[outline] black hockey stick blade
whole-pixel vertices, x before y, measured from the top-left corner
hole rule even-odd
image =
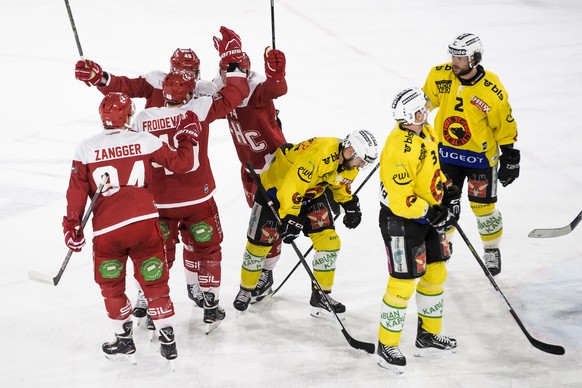
[[[582,212],[580,212],[571,223],[563,227],[557,228],[548,228],[542,229],[544,228],[536,229],[532,230],[528,235],[528,237],[533,238],[551,238],[563,236],[570,233],[571,231],[575,229],[578,224],[582,221]]]
[[[509,309],[510,313],[532,346],[544,352],[557,355],[562,355],[566,353],[563,347],[557,345],[553,345],[542,342],[532,337],[528,331],[502,291],[485,265],[468,238],[456,220],[452,220],[454,225],[481,268],[482,268],[485,274],[494,288],[498,292]]]
[[[542,342],[532,337],[526,329],[517,315],[511,307],[510,312],[513,317],[520,327],[523,333],[525,334],[531,345],[540,350],[547,353],[557,355],[564,355],[565,351],[564,347],[558,345],[554,345]]]
[[[350,336],[346,329],[342,328],[342,332],[347,341],[353,349],[362,350],[370,354],[374,354],[375,352],[375,345],[372,343],[370,343],[359,341]]]

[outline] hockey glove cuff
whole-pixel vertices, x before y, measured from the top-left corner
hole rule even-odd
[[[498,179],[504,187],[510,184],[519,177],[520,167],[520,151],[516,149],[505,146],[501,147],[502,154],[500,158],[500,166],[498,175]]]
[[[194,111],[188,110],[184,115],[180,117],[177,127],[176,140],[180,141],[189,141],[193,144],[197,146],[199,137],[201,130],[201,126],[198,117]]]
[[[299,235],[303,229],[303,225],[300,218],[296,216],[292,215],[287,215],[282,221],[282,223],[279,227],[279,235],[284,243],[288,244],[294,241]]]
[[[69,249],[75,252],[80,252],[86,243],[82,230],[80,230],[80,223],[77,221],[71,221],[65,216],[62,223],[65,243]]]
[[[103,75],[103,71],[100,65],[90,60],[80,60],[76,63],[75,70],[75,78],[79,80],[84,82],[88,86],[98,86],[101,81]]]
[[[446,207],[449,212],[458,220],[460,215],[461,209],[460,203],[461,199],[461,192],[457,185],[452,185],[445,188],[444,194],[442,202],[442,205]]]
[[[345,214],[343,220],[344,225],[349,229],[356,228],[360,223],[362,218],[362,214],[358,197],[355,194],[351,200],[340,204],[344,208]]]
[[[439,204],[436,204],[429,208],[425,217],[431,226],[437,229],[441,230],[445,230],[452,225],[452,218],[451,214],[447,209],[447,208]]]

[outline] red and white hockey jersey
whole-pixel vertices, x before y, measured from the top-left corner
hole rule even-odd
[[[251,71],[247,80],[250,90],[248,97],[244,99],[238,107],[229,113],[227,117],[229,123],[230,131],[240,162],[245,165],[248,160],[259,174],[270,159],[273,152],[280,146],[287,142],[277,120],[277,115],[273,100],[287,93],[287,85],[285,79],[278,81],[272,79]],[[222,87],[222,81],[219,77],[213,80],[217,87]]]
[[[180,107],[172,107],[150,108],[142,111],[134,118],[133,127],[135,131],[148,132],[156,136],[172,146],[176,144],[175,138],[176,128],[179,120],[179,116],[190,110],[197,114],[202,127],[197,146],[194,146],[194,167],[189,171],[183,174],[175,174],[160,167],[154,171],[154,198],[159,209],[175,208],[189,206],[204,202],[213,196],[216,187],[208,156],[209,124],[213,121],[224,116],[242,102],[248,94],[249,88],[244,74],[240,72],[228,73],[228,84],[212,97],[203,97],[195,98]]]
[[[185,141],[180,142],[177,151],[150,134],[118,129],[107,129],[94,136],[84,140],[77,146],[74,156],[67,195],[67,219],[81,221],[87,199],[93,196],[104,173],[109,173],[109,178],[97,200],[93,209],[93,235],[97,236],[141,220],[158,217],[151,190],[153,167],[154,162],[171,170],[184,172],[192,168],[193,160],[192,143]]]

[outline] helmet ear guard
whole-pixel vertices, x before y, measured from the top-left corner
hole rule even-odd
[[[99,107],[99,113],[104,127],[108,129],[125,128],[128,123],[128,117],[132,117],[135,112],[135,106],[132,100],[127,94],[118,92],[110,92],[102,100]]]

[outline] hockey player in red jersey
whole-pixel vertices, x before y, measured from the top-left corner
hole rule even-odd
[[[227,115],[231,135],[239,159],[241,163],[241,178],[246,200],[249,206],[252,207],[256,190],[256,185],[246,167],[247,160],[259,174],[268,166],[276,149],[287,142],[281,128],[273,101],[287,93],[287,84],[285,78],[286,58],[282,51],[266,47],[264,54],[264,67],[266,77],[251,70],[251,63],[249,57],[244,54],[241,68],[247,72],[247,80],[250,90],[248,97],[235,109]],[[281,239],[277,239],[263,263],[261,275],[255,288],[252,293],[253,303],[272,293],[273,277],[272,272],[280,256],[281,250]],[[219,63],[220,76],[212,81],[220,88],[224,83],[228,62],[222,57]],[[235,32],[225,27],[220,28],[225,31],[234,36],[238,37]]]
[[[208,157],[209,123],[224,116],[242,102],[249,90],[245,74],[238,68],[242,57],[240,52],[224,56],[229,62],[226,85],[215,96],[192,98],[196,81],[189,73],[171,73],[166,76],[163,83],[163,93],[166,103],[166,107],[145,109],[136,116],[134,123],[134,130],[149,132],[174,146],[178,121],[184,127],[191,118],[197,115],[201,122],[202,128],[198,144],[195,148],[195,156],[194,167],[185,174],[174,174],[160,167],[154,173],[154,196],[160,215],[161,226],[165,233],[168,263],[173,263],[179,234],[184,245],[183,259],[189,296],[204,308],[204,322],[209,324],[208,330],[212,330],[225,316],[224,310],[218,304],[221,275],[221,243],[223,238],[217,206],[214,200],[215,184]],[[198,300],[192,292],[198,285],[203,292]],[[179,121],[181,116],[185,116],[185,120]],[[223,35],[223,40],[230,38]]]
[[[158,107],[163,107],[165,103],[162,92],[162,83],[167,73],[159,70],[152,71],[143,76],[132,78],[124,76],[117,76],[103,70],[100,65],[90,60],[81,60],[76,63],[75,72],[75,77],[89,86],[96,86],[99,91],[104,94],[111,92],[123,92],[134,98],[146,98],[145,108]],[[199,96],[212,96],[219,90],[212,82],[200,80],[200,61],[194,50],[177,48],[170,58],[170,72],[189,72],[197,81],[194,95]],[[134,317],[141,318],[145,317],[147,306],[143,293],[139,290],[137,300],[134,307]],[[196,301],[198,306],[202,306],[202,295],[196,283],[192,288],[192,294],[189,294],[190,298]]]
[[[164,101],[162,93],[162,82],[167,73],[159,70],[155,70],[136,78],[131,78],[124,76],[117,76],[103,70],[99,64],[87,59],[77,61],[75,68],[75,78],[84,82],[89,86],[96,86],[99,91],[105,95],[110,92],[122,92],[127,94],[133,98],[146,98],[145,108],[164,106]],[[198,80],[195,95],[211,96],[218,90],[212,82],[200,80],[200,60],[194,51],[190,48],[184,49],[179,48],[175,50],[170,59],[170,72],[188,71]]]
[[[183,172],[192,168],[194,158],[192,144],[196,144],[200,126],[198,122],[175,134],[178,144],[177,151],[150,134],[136,132],[128,130],[134,107],[130,97],[122,93],[110,93],[102,100],[99,109],[104,131],[81,142],[75,151],[67,194],[67,207],[63,222],[65,242],[70,249],[77,252],[85,245],[85,238],[79,228],[87,199],[93,196],[103,175],[107,173],[109,178],[93,208],[93,257],[95,281],[99,284],[108,315],[113,323],[116,340],[101,346],[107,358],[135,362],[132,356],[136,349],[132,336],[132,306],[125,293],[126,263],[129,255],[133,263],[134,276],[140,284],[149,306],[149,313],[159,331],[162,356],[168,359],[177,358],[173,329],[174,308],[169,295],[167,262],[165,258],[163,238],[157,221],[158,215],[150,189],[153,170],[152,161],[172,171]]]

